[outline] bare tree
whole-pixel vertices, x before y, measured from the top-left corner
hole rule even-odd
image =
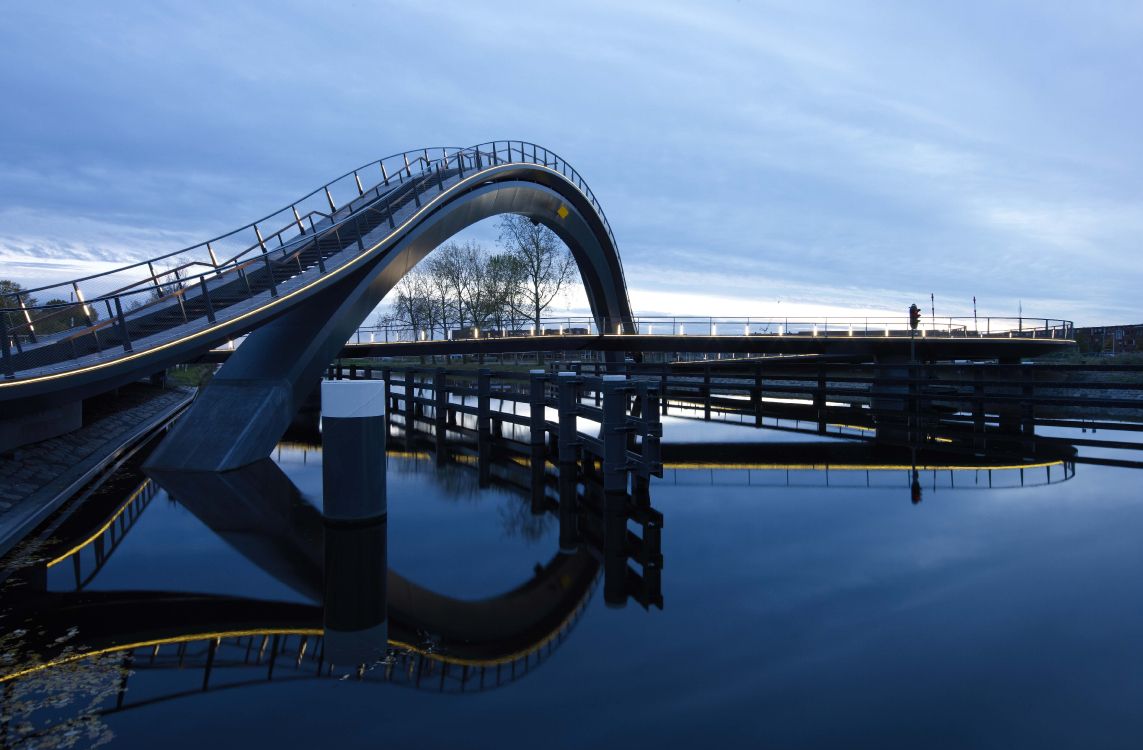
[[[412,331],[412,338],[417,338],[419,332],[430,328],[433,321],[433,306],[429,291],[430,286],[425,273],[415,270],[403,276],[394,288],[396,295],[389,313],[383,319],[383,323],[409,327]]]
[[[566,287],[575,275],[576,269],[571,252],[550,229],[522,215],[509,214],[502,217],[499,223],[501,244],[518,265],[520,309],[530,317],[539,331],[542,314]]]
[[[469,319],[468,310],[465,304],[466,292],[471,284],[471,261],[479,252],[479,247],[471,243],[448,242],[433,251],[426,261],[427,265],[426,269],[434,291],[434,297],[443,311],[449,310],[441,316],[447,319],[455,311],[455,320],[460,327],[464,327]]]

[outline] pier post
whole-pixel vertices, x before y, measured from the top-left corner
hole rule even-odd
[[[826,375],[824,366],[819,364],[817,370],[817,382],[813,397],[815,411],[815,415],[817,420],[817,430],[818,434],[826,434],[827,430],[826,399]]]
[[[703,384],[704,392],[704,421],[710,421],[711,417],[712,396],[711,391],[711,377],[710,364],[704,366]]]
[[[477,404],[478,459],[479,486],[486,487],[490,481],[491,449],[491,370],[482,368],[478,371]]]
[[[910,402],[911,385],[909,379],[913,371],[908,359],[900,356],[883,356],[876,359],[875,368],[871,389],[870,406],[875,426],[877,439],[895,442],[907,442],[910,436],[909,425],[911,421]]]
[[[569,553],[575,551],[579,541],[577,496],[579,449],[577,425],[578,405],[578,381],[576,372],[560,371],[558,375],[558,414],[559,426],[557,439],[559,495],[559,547],[561,552]]]
[[[755,365],[754,370],[754,384],[750,396],[753,407],[754,415],[754,424],[756,428],[761,428],[763,424],[762,399],[762,394],[763,380],[760,365]]]
[[[627,377],[616,375],[602,375],[603,419],[603,514],[604,600],[608,607],[624,607],[627,599],[627,568],[626,555],[628,480],[626,453],[627,447],[626,413],[627,401]]]
[[[325,540],[324,615],[325,662],[349,668],[370,664],[383,657],[387,649],[387,529],[385,389],[381,382],[352,380],[322,382],[323,435],[323,513]]]
[[[543,514],[546,499],[545,484],[546,452],[545,448],[546,428],[546,387],[547,375],[545,369],[531,369],[529,375],[529,429],[531,484],[531,509],[533,514]]]
[[[434,373],[433,383],[434,405],[434,421],[436,464],[441,467],[446,463],[447,455],[446,447],[447,429],[448,396],[447,387],[447,376],[444,368],[437,368]]]

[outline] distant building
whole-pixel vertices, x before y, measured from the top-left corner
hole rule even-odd
[[[1077,344],[1081,352],[1088,353],[1103,353],[1114,354],[1140,351],[1140,345],[1143,341],[1143,324],[1128,325],[1076,328],[1075,333]]]

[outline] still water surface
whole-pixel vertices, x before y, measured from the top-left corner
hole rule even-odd
[[[304,678],[288,662],[270,682],[259,667],[246,680],[224,677],[204,693],[202,668],[149,669],[134,663],[122,711],[108,695],[94,712],[107,731],[99,736],[115,747],[413,747],[751,746],[756,747],[1139,747],[1143,737],[1143,495],[1137,470],[1082,465],[1031,469],[1019,470],[922,470],[923,502],[911,503],[911,472],[903,468],[759,469],[668,469],[650,488],[651,504],[663,514],[663,607],[605,607],[597,584],[563,636],[515,677],[493,688],[438,692],[432,685]],[[431,456],[394,454],[388,458],[388,561],[391,569],[437,593],[462,599],[488,598],[524,584],[558,552],[558,515],[534,515],[523,492],[503,485],[480,489],[471,466],[435,467]],[[307,595],[257,565],[182,505],[159,491],[86,586],[86,592],[184,591],[308,604]],[[321,453],[314,447],[283,445],[274,459],[305,498],[321,508]],[[74,590],[74,569],[60,564],[48,569],[48,590]],[[758,456],[790,437],[751,432],[760,443]]]

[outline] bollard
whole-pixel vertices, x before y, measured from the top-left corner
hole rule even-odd
[[[325,524],[325,597],[323,619],[326,663],[347,667],[371,664],[385,655],[387,648],[387,517],[384,384],[374,381],[327,381],[322,383],[323,513]]]

